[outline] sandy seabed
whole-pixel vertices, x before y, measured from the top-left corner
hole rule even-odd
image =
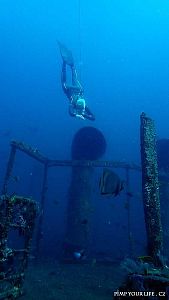
[[[98,263],[92,264],[66,264],[55,262],[46,261],[36,263],[30,265],[26,272],[25,282],[24,287],[24,295],[19,299],[28,300],[94,300],[98,299],[106,300],[113,299],[113,295],[114,293],[122,283],[123,277],[121,269],[116,265],[106,265]]]

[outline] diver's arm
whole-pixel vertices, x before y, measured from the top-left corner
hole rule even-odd
[[[72,104],[70,104],[69,107],[69,112],[70,116],[75,117],[80,119],[85,120],[85,116],[82,115],[84,114],[79,114]]]
[[[69,107],[69,112],[70,116],[75,117],[76,116],[76,112],[72,104],[70,104]]]
[[[95,120],[95,116],[93,115],[87,105],[85,108],[85,111],[83,115],[84,117],[85,118],[89,120],[94,121]]]

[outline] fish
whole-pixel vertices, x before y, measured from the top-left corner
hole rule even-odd
[[[82,256],[80,252],[79,250],[79,252],[75,251],[73,254],[75,259],[81,259],[81,255]]]
[[[134,194],[132,192],[128,191],[127,190],[126,195],[129,197],[134,197]]]
[[[11,175],[11,179],[16,182],[19,182],[20,181],[20,177],[17,175]]]
[[[129,203],[126,201],[124,204],[124,208],[127,210],[129,210]]]
[[[102,176],[100,178],[99,183],[99,187],[101,195],[111,195],[115,197],[119,195],[120,193],[124,188],[124,181],[122,181],[118,175],[111,170],[106,168],[103,170]]]
[[[81,222],[82,225],[87,225],[88,224],[88,220],[87,219],[83,219]]]
[[[82,260],[86,259],[85,253],[84,249],[82,249],[78,251],[74,251],[73,254],[74,258],[77,260]]]
[[[144,256],[139,256],[138,258],[140,261],[146,263],[144,262],[152,263],[153,262],[153,258],[150,256],[142,255]]]

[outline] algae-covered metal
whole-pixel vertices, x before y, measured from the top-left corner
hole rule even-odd
[[[0,299],[14,299],[23,294],[22,290],[25,270],[27,266],[34,226],[35,222],[36,212],[36,204],[34,200],[27,198],[15,195],[11,196],[3,195],[0,199]],[[20,247],[17,245],[11,245],[12,241],[15,242],[16,238],[19,241]]]
[[[156,149],[155,128],[153,120],[145,115],[145,113],[141,113],[141,126],[140,130],[141,138],[141,150],[142,172],[142,186],[144,206],[145,219],[147,235],[148,250],[148,254],[154,258],[154,263],[159,264],[160,262],[160,257],[163,243],[162,232],[161,217],[160,210],[159,187],[158,175],[157,156]]]

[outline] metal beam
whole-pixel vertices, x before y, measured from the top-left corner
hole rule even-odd
[[[118,168],[129,169],[138,171],[142,171],[139,165],[133,163],[129,164],[124,162],[116,161],[92,161],[86,160],[82,161],[78,160],[53,160],[49,159],[40,153],[38,149],[37,148],[33,148],[21,142],[13,141],[12,140],[11,145],[12,146],[13,146],[17,149],[25,153],[40,162],[40,163],[47,164],[48,167],[97,167],[107,167]]]
[[[145,219],[147,235],[148,251],[148,255],[153,256],[155,264],[160,264],[160,257],[163,243],[162,232],[161,218],[160,207],[159,190],[158,171],[157,160],[156,145],[156,141],[155,136],[156,138],[155,128],[153,120],[149,118],[142,112],[141,117],[140,133],[141,143],[141,150],[142,172],[142,186],[144,206]]]

